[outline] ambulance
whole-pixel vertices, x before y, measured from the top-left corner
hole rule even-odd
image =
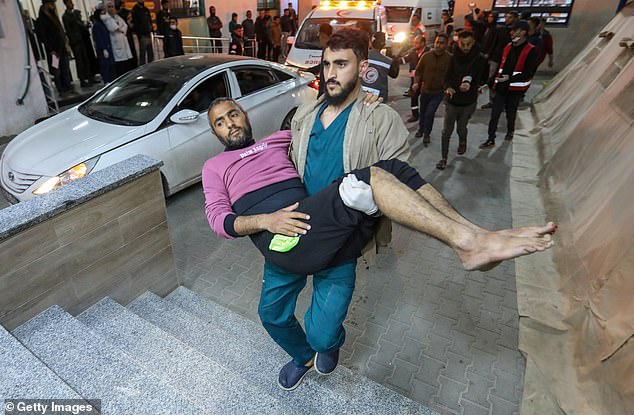
[[[441,27],[441,13],[444,3],[446,6],[447,1],[437,0],[380,0],[385,10],[387,25],[386,29],[387,37],[386,47],[387,45],[389,55],[397,55],[401,49],[408,49],[409,35],[411,31],[410,23],[413,16],[418,15],[421,19],[421,29],[425,35],[426,39],[428,43],[433,42],[436,32],[439,32]]]
[[[379,1],[344,1],[324,0],[306,16],[298,30],[295,37],[289,37],[289,41],[292,45],[286,60],[286,65],[313,72],[318,69],[322,56],[322,52],[319,42],[319,28],[322,23],[329,23],[334,33],[343,28],[354,28],[364,30],[369,34],[379,31],[385,31],[387,22],[385,10]]]

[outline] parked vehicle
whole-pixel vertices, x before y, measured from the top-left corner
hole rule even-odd
[[[387,24],[386,26],[387,40],[386,45],[388,50],[388,54],[398,54],[403,48],[407,49],[411,30],[411,20],[414,15],[419,15],[421,22],[421,29],[425,35],[427,40],[432,42],[436,32],[440,30],[441,24],[441,16],[442,4],[441,0],[381,0],[385,10]]]
[[[315,99],[316,91],[307,84],[314,80],[314,75],[291,70],[282,65],[250,58],[216,54],[199,54],[181,56],[152,62],[127,73],[99,91],[84,103],[37,124],[14,138],[6,147],[0,160],[0,185],[12,202],[25,201],[137,154],[144,154],[163,161],[161,172],[167,196],[200,180],[202,166],[207,159],[224,150],[211,131],[206,112],[213,99],[220,97],[233,97],[248,112],[256,141],[282,129],[288,129],[295,110],[304,101]]]
[[[385,31],[386,19],[384,8],[378,2],[370,1],[331,1],[325,0],[318,7],[309,12],[299,28],[296,36],[288,39],[293,43],[286,60],[287,65],[306,70],[313,68],[320,64],[322,56],[322,49],[319,43],[319,26],[325,22],[331,25],[334,33],[343,28],[354,28],[364,30],[370,34],[376,31]]]

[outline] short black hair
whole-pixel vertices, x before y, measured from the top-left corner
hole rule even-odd
[[[506,13],[513,16],[516,18],[519,18],[519,13],[516,11],[510,11]]]
[[[442,32],[438,32],[435,38],[435,39],[442,38],[444,38],[448,43],[449,41],[449,37],[446,33]]]
[[[533,22],[536,26],[539,26],[541,23],[542,19],[541,17],[533,16],[531,18],[530,16],[528,20]]]
[[[161,5],[165,4],[169,4],[169,0],[161,0]]]
[[[369,37],[366,31],[357,29],[345,28],[336,32],[329,40],[326,47],[334,51],[348,49],[352,49],[359,61],[366,60],[368,59],[368,51]]]
[[[470,30],[463,30],[459,32],[458,37],[462,39],[469,37],[475,38],[474,32]]]
[[[233,14],[232,12],[232,19],[234,17],[238,17],[238,14],[234,12]]]
[[[372,46],[373,49],[378,50],[385,48],[386,40],[385,34],[386,33],[378,31],[380,32],[375,32],[372,36],[371,40]]]
[[[177,17],[171,16],[169,17],[169,21],[173,21],[172,20],[176,22],[178,22],[178,21]]]

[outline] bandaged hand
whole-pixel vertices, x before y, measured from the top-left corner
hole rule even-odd
[[[348,174],[339,186],[339,194],[344,204],[348,207],[362,212],[368,215],[373,215],[379,210],[374,200],[371,186],[364,182],[357,179],[354,174]]]

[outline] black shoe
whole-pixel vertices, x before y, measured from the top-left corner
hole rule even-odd
[[[488,109],[492,108],[492,103],[487,103],[483,105],[482,104],[481,109]]]
[[[332,373],[335,369],[338,363],[339,355],[339,349],[332,352],[317,353],[315,357],[314,367],[317,372],[322,375],[328,375]]]
[[[415,116],[413,115],[409,117],[406,121],[408,123],[417,122],[419,120],[418,116]]]
[[[489,149],[495,147],[495,141],[490,139],[486,141],[479,146],[480,149]]]
[[[506,141],[512,141],[513,139],[513,133],[507,133],[507,134],[504,139]]]
[[[279,374],[278,380],[278,384],[283,390],[287,391],[291,391],[297,388],[301,383],[306,375],[313,369],[314,365],[309,366],[311,367],[303,366],[297,366],[293,361],[289,361],[281,370]]]
[[[422,130],[418,130],[415,134],[415,137],[418,138],[423,137],[424,134]]]
[[[425,147],[430,144],[431,140],[431,138],[429,134],[425,134],[423,139],[423,143]]]

